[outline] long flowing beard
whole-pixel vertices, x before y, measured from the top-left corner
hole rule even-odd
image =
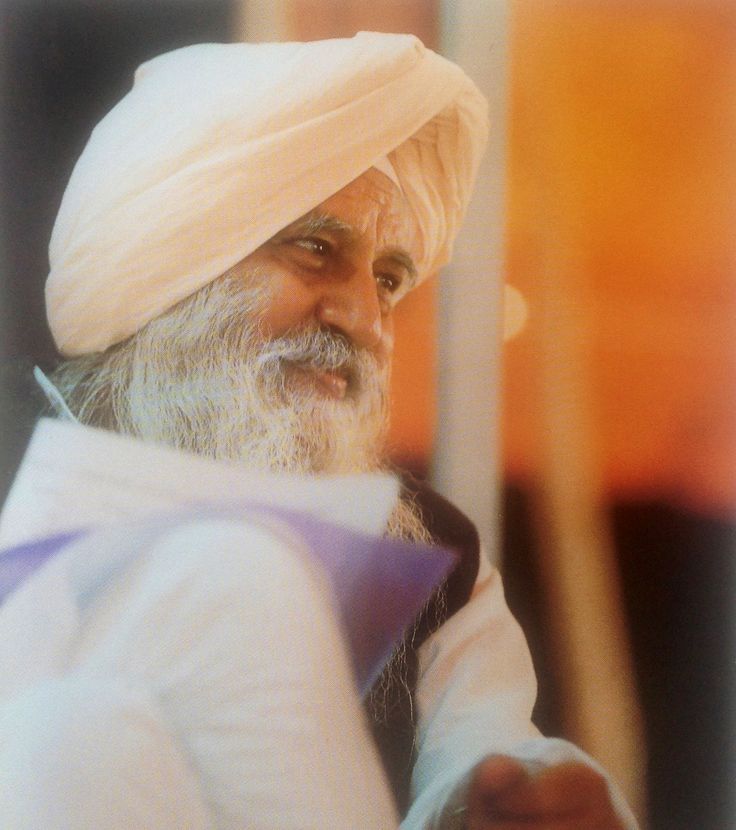
[[[247,288],[229,277],[222,278],[152,322],[109,358],[105,380],[112,384],[104,393],[113,429],[213,458],[244,461],[252,469],[309,473],[359,472],[378,469],[386,427],[388,372],[369,352],[355,348],[343,335],[323,328],[303,328],[274,339],[265,338],[258,324],[258,308],[263,298],[257,287],[265,282],[253,275]],[[348,392],[343,400],[330,399],[316,389],[294,381],[293,367],[339,372],[348,379]]]
[[[445,590],[441,588],[436,591],[425,605],[421,615],[407,631],[369,692],[365,702],[367,710],[373,720],[378,723],[385,723],[391,714],[393,707],[399,706],[403,697],[408,703],[410,715],[413,724],[415,717],[409,667],[410,653],[415,650],[417,634],[422,620],[426,624],[430,633],[440,627],[446,616],[447,604]],[[407,497],[398,502],[389,520],[387,531],[389,535],[409,541],[431,544],[434,540],[422,520],[417,505]]]

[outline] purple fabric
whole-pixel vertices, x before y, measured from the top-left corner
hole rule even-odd
[[[449,549],[362,534],[300,514],[274,509],[274,514],[284,518],[307,542],[315,558],[321,562],[332,581],[339,611],[352,657],[358,687],[363,694],[370,688],[406,630],[411,625],[434,591],[457,563],[457,555]]]
[[[456,555],[447,549],[363,534],[294,511],[250,502],[232,506],[212,505],[186,511],[186,520],[220,517],[239,518],[253,509],[283,522],[304,541],[315,559],[321,563],[332,582],[338,610],[352,658],[358,687],[362,694],[368,690],[390,656],[396,644],[456,562]],[[84,529],[41,539],[0,552],[0,603],[40,567],[69,543],[91,531]],[[175,520],[182,521],[182,513],[163,515],[159,520],[163,527]]]
[[[86,532],[80,530],[47,537],[7,549],[0,554],[0,605],[9,594],[52,556],[61,550],[68,542],[81,536]]]

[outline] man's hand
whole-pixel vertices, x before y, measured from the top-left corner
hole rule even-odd
[[[532,767],[508,756],[494,755],[479,763],[472,774],[467,794],[466,830],[588,830],[625,830],[613,807],[605,779],[597,772],[581,762],[567,762],[550,766]]]

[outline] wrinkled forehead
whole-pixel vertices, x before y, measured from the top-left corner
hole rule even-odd
[[[379,169],[372,167],[348,185],[318,205],[309,215],[316,215],[323,218],[331,218],[344,225],[345,229],[371,241],[378,252],[385,249],[397,249],[403,251],[415,265],[421,256],[421,231],[419,223],[406,198],[397,183]]]

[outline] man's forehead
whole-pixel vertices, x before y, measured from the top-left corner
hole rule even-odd
[[[283,229],[278,235],[295,231],[307,234],[332,233],[348,241],[356,241],[366,234],[373,236],[377,252],[389,251],[401,259],[413,276],[417,275],[416,263],[419,257],[419,230],[417,221],[399,188],[383,173],[372,168],[364,174]]]

